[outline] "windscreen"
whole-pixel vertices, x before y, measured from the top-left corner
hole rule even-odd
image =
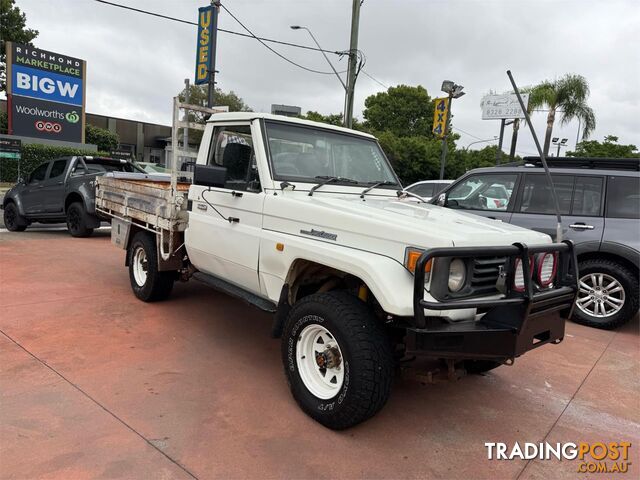
[[[274,179],[317,183],[319,178],[337,177],[364,185],[380,182],[398,182],[394,174],[377,142],[371,139],[331,131],[326,129],[267,122],[266,129],[272,164]]]

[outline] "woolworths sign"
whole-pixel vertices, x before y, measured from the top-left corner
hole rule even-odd
[[[86,61],[56,53],[38,49],[25,45],[7,43],[7,88],[9,108],[9,131],[14,135],[78,142],[84,142]]]

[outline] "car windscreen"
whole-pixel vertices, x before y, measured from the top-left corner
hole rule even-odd
[[[375,140],[354,135],[343,134],[326,129],[271,122],[266,122],[266,130],[274,179],[291,181],[316,183],[318,178],[339,177],[353,180],[361,184],[369,184],[375,182],[398,182],[383,152]]]

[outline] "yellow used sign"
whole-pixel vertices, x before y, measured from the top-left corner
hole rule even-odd
[[[435,106],[434,111],[433,132],[438,138],[442,138],[445,134],[447,114],[449,106],[449,97],[443,98],[436,98],[434,102]]]

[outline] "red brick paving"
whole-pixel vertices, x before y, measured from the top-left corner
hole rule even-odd
[[[345,432],[331,432],[303,415],[290,397],[280,363],[278,341],[269,338],[271,317],[197,283],[178,284],[170,301],[144,305],[131,294],[122,251],[112,247],[105,230],[88,239],[72,239],[63,231],[28,232],[17,234],[0,232],[0,479],[45,478],[361,478],[586,478],[571,461],[488,461],[484,442],[632,441],[632,470],[619,478],[640,477],[640,362],[638,318],[618,332],[600,331],[568,323],[566,340],[558,346],[546,346],[485,376],[470,376],[458,381],[424,385],[412,379],[397,379],[390,402],[376,418]]]

